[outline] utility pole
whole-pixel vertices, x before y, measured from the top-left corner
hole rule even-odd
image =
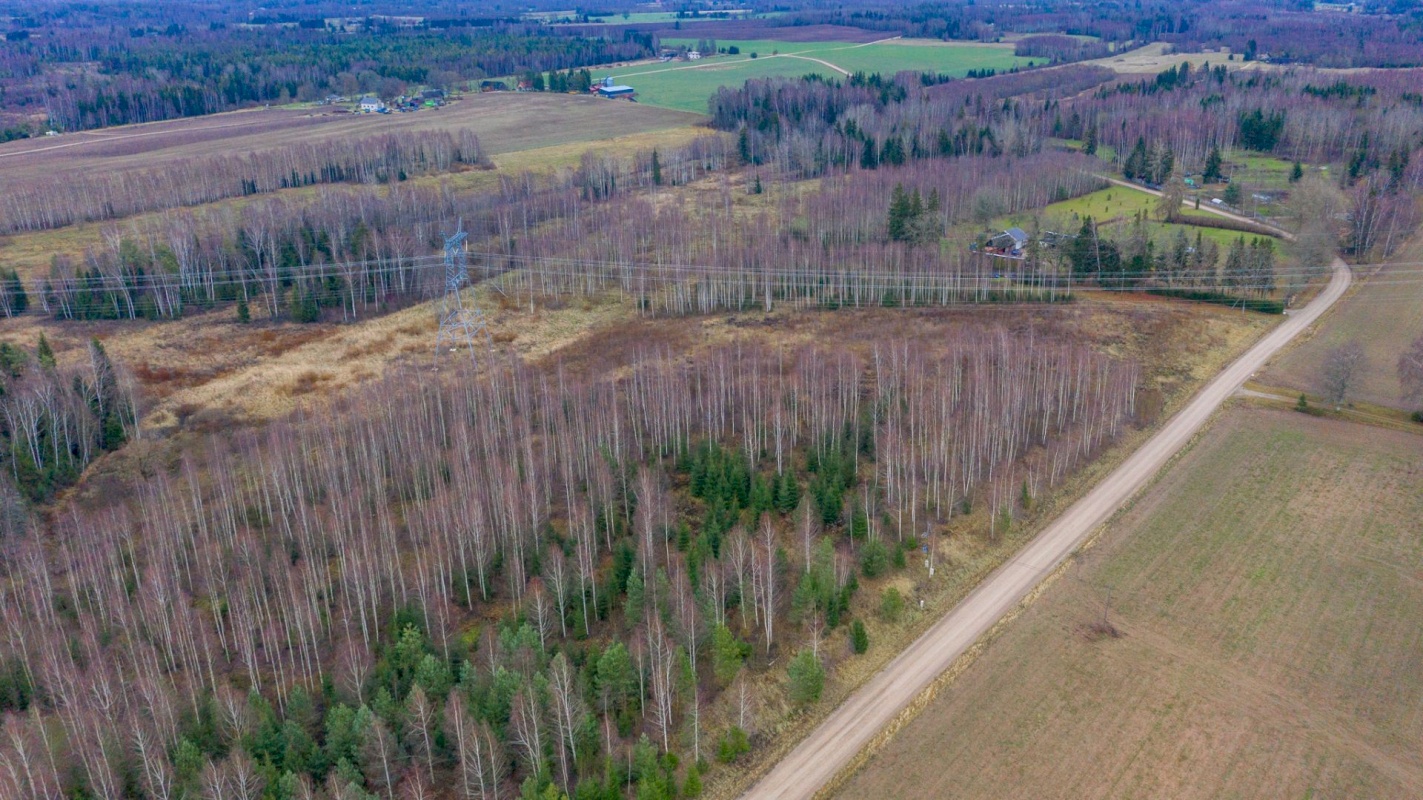
[[[468,281],[467,255],[464,245],[467,235],[463,229],[461,221],[455,233],[446,239],[444,247],[445,287],[439,318],[440,324],[435,347],[436,357],[447,348],[449,352],[454,352],[462,342],[467,347],[472,361],[474,357],[474,340],[481,333],[485,336],[488,346],[492,348],[492,338],[487,328],[486,319],[478,307],[472,304],[467,308],[463,301],[462,289]]]

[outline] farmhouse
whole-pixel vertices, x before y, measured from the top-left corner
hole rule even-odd
[[[357,109],[363,113],[378,113],[386,109],[385,103],[376,96],[368,95],[361,98]]]
[[[1028,234],[1019,227],[1012,227],[989,239],[987,243],[986,251],[992,254],[1014,256],[1020,256],[1028,241]]]

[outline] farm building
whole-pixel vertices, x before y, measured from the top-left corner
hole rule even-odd
[[[357,108],[364,113],[377,113],[385,110],[386,106],[378,97],[369,95],[362,97]]]
[[[598,86],[596,91],[599,96],[607,98],[632,98],[636,91],[630,86],[614,84],[612,77],[606,77]]]

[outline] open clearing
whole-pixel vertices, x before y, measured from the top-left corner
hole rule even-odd
[[[856,72],[876,72],[889,75],[905,70],[941,73],[962,77],[970,70],[992,69],[1002,71],[1034,61],[1014,56],[1013,45],[1006,45],[891,39],[867,43],[837,42],[797,42],[778,40],[717,40],[717,47],[738,46],[741,54],[709,57],[696,62],[648,63],[595,72],[595,78],[609,76],[636,89],[640,103],[705,113],[709,96],[722,86],[739,86],[749,79],[774,76],[797,77],[812,73],[832,79]],[[663,39],[664,44],[695,46],[694,39]]]
[[[1423,619],[1417,612],[1423,605],[1423,437],[1286,412],[1234,407],[1085,553],[953,683],[841,790],[842,797],[1423,797]],[[1122,637],[1096,632],[1111,594],[1107,619]]]
[[[499,92],[467,95],[442,108],[411,113],[361,114],[337,112],[328,107],[266,109],[235,112],[19,141],[0,145],[0,164],[7,183],[52,178],[57,174],[160,166],[175,161],[199,156],[239,154],[306,142],[411,131],[472,130],[479,138],[484,151],[494,155],[693,125],[700,121],[690,114],[632,103],[617,103],[589,96],[560,94]]]
[[[1320,393],[1323,365],[1331,349],[1356,339],[1364,348],[1365,362],[1360,379],[1348,399],[1393,408],[1404,408],[1396,368],[1397,360],[1413,340],[1423,334],[1423,280],[1417,263],[1423,260],[1423,237],[1394,253],[1391,266],[1384,266],[1360,283],[1355,293],[1343,299],[1331,315],[1322,321],[1310,338],[1303,340],[1273,364],[1258,380],[1262,384],[1313,393]]]

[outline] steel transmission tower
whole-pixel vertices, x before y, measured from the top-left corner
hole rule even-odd
[[[463,303],[462,289],[468,281],[467,255],[464,246],[467,233],[462,229],[462,220],[457,231],[446,239],[444,247],[445,289],[440,312],[440,324],[435,347],[437,356],[447,348],[453,353],[463,343],[473,358],[475,337],[484,334],[488,346],[493,346],[484,315],[473,305],[468,307]]]

